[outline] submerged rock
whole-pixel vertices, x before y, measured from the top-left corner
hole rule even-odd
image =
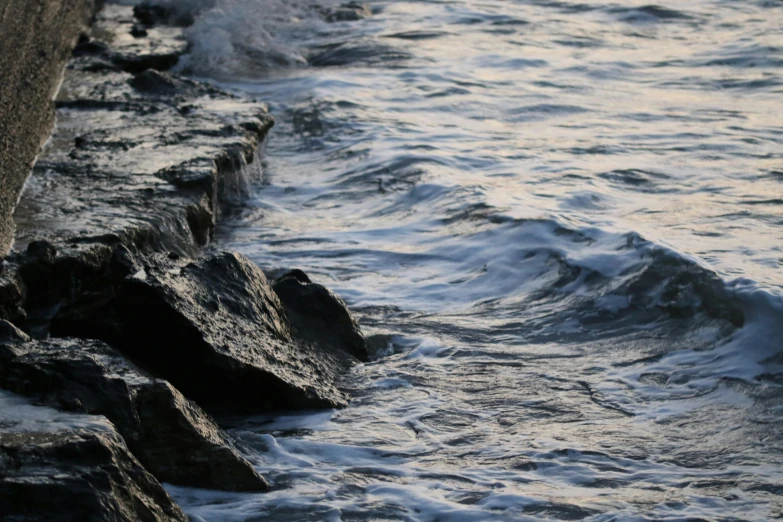
[[[368,5],[355,2],[348,2],[337,7],[331,8],[322,8],[321,11],[323,17],[329,22],[352,21],[360,20],[372,16],[372,12]]]
[[[166,381],[155,379],[125,360],[121,355],[102,343],[94,341],[61,339],[45,341],[24,342],[26,335],[14,332],[12,325],[0,323],[0,329],[12,331],[11,341],[0,345],[0,387],[40,400],[50,406],[83,413],[105,415],[116,427],[135,456],[158,480],[184,486],[239,491],[267,491],[269,485],[236,450],[223,432],[201,408],[186,399]]]
[[[0,425],[4,428],[0,434],[0,512],[3,521],[45,521],[72,522],[95,521],[120,522],[184,522],[188,519],[155,478],[144,469],[129,451],[123,439],[105,418],[98,416],[62,413],[43,407],[34,406],[22,399],[6,392],[0,392]]]

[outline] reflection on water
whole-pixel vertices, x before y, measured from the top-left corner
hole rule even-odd
[[[225,221],[220,246],[242,251],[266,269],[302,267],[347,299],[372,339],[377,358],[344,378],[354,400],[345,411],[231,420],[232,430],[277,489],[272,494],[253,496],[171,489],[192,515],[207,520],[763,520],[783,516],[783,336],[783,4],[774,0],[669,2],[521,0],[374,1],[371,18],[329,24],[306,2],[218,0],[214,9],[201,12],[189,33],[194,47],[181,68],[269,102],[277,120],[256,197]]]

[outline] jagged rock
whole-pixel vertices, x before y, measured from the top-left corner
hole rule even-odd
[[[64,413],[44,407],[34,406],[22,399],[6,392],[0,392],[0,471],[0,516],[4,522],[56,521],[61,522],[185,522],[187,518],[154,477],[145,470],[129,451],[122,438],[104,417]]]
[[[196,405],[186,399],[166,381],[154,379],[124,359],[121,355],[102,343],[95,341],[59,339],[24,343],[12,342],[0,344],[0,387],[35,398],[53,407],[86,413],[105,415],[115,426],[139,461],[160,481],[194,487],[240,491],[267,491],[268,485],[230,443],[225,433]]]
[[[212,238],[224,178],[236,179],[244,168],[253,163],[258,145],[274,123],[263,103],[238,98],[211,85],[151,69],[167,69],[188,47],[181,28],[166,26],[150,27],[146,37],[134,38],[127,36],[135,22],[131,6],[110,4],[98,14],[92,34],[101,40],[84,38],[71,62],[56,100],[59,125],[47,148],[37,161],[30,186],[21,199],[14,216],[18,227],[16,246],[23,250],[31,241],[45,239],[60,249],[76,243],[133,244],[156,250],[172,250],[191,257]],[[202,183],[180,183],[183,175],[171,175],[171,171],[184,172],[195,166]]]
[[[334,386],[334,380],[346,363],[345,359],[323,351],[312,345],[294,342],[281,304],[262,271],[245,257],[231,253],[218,253],[188,264],[158,257],[135,261],[117,287],[118,346],[134,359],[170,381],[187,396],[206,406],[257,411],[278,409],[331,408],[345,405],[345,396]]]
[[[297,336],[292,337],[289,321],[279,298],[260,269],[242,255],[230,253],[212,254],[193,262],[178,255],[138,255],[120,245],[110,262],[111,284],[99,286],[60,308],[52,323],[52,335],[102,339],[154,374],[168,380],[188,397],[208,409],[251,411],[342,407],[347,402],[334,383],[346,368],[367,357],[362,334],[342,301],[320,285],[310,284],[289,288],[285,281],[278,287],[289,303]]]
[[[302,270],[292,270],[274,282],[273,288],[283,305],[294,336],[303,340],[314,343],[324,350],[340,353],[348,353],[361,361],[367,361],[368,357],[365,337],[361,332],[358,324],[349,311],[346,304],[337,296],[320,284],[313,283]]]

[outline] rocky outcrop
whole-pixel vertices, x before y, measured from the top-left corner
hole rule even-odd
[[[154,477],[145,470],[129,451],[122,438],[105,418],[98,416],[64,413],[44,407],[35,406],[16,396],[0,390],[0,484],[0,512],[3,521],[122,522],[185,522],[187,518]]]
[[[262,271],[245,257],[231,253],[216,253],[193,262],[162,256],[135,256],[125,249],[119,249],[112,265],[113,289],[103,291],[112,298],[103,302],[92,294],[61,309],[53,323],[53,334],[105,338],[132,359],[172,383],[187,396],[205,407],[220,410],[267,411],[285,409],[331,408],[345,405],[346,399],[334,383],[345,368],[356,362],[348,344],[333,343],[326,351],[316,343],[299,341],[293,338],[284,308]],[[333,317],[352,321],[343,303],[334,301],[329,309]]]
[[[238,491],[267,491],[268,485],[232,445],[225,434],[200,407],[186,399],[166,381],[153,378],[130,363],[113,350],[100,342],[68,339],[26,342],[25,335],[6,323],[0,324],[0,387],[30,397],[53,407],[81,413],[104,415],[114,424],[135,456],[159,481],[187,486]]]
[[[314,283],[302,270],[292,270],[274,282],[273,288],[283,305],[294,337],[316,345],[322,350],[341,358],[347,354],[361,361],[367,361],[368,357],[366,341],[356,321],[349,311],[346,304],[337,296],[322,285]]]
[[[49,135],[54,121],[53,99],[72,48],[98,4],[96,0],[0,0],[0,85],[0,257],[9,250],[14,236],[13,212],[21,191],[41,147]]]

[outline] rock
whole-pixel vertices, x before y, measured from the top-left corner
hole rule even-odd
[[[28,342],[31,340],[28,335],[20,330],[13,324],[5,320],[0,320],[0,344],[11,343]]]
[[[139,91],[159,96],[168,96],[182,91],[182,87],[185,82],[165,73],[160,72],[153,69],[148,69],[143,72],[136,75],[129,81],[130,85]]]
[[[90,37],[83,39],[68,68],[56,100],[58,125],[47,149],[38,158],[29,190],[25,191],[14,214],[17,225],[16,246],[22,250],[33,241],[46,240],[61,253],[74,245],[122,243],[143,249],[172,251],[191,256],[211,240],[221,199],[221,187],[239,177],[253,164],[259,144],[274,123],[264,103],[238,98],[211,85],[155,70],[169,68],[188,47],[181,27],[151,26],[146,37],[134,38],[128,35],[135,22],[132,6],[111,4],[99,12]],[[199,183],[188,182],[198,176]]]
[[[322,16],[329,22],[350,21],[355,21],[372,16],[372,10],[365,4],[361,4],[357,2],[348,2],[350,3],[343,4],[335,8],[322,8]]]
[[[0,4],[0,66],[2,72],[0,84],[0,255],[5,254],[13,243],[14,233],[13,212],[36,157],[51,131],[54,121],[54,113],[51,101],[59,86],[63,71],[76,39],[100,2],[89,0],[38,0],[34,2],[26,0],[3,0]]]
[[[224,433],[201,408],[187,400],[167,382],[153,378],[124,359],[121,355],[102,343],[95,341],[59,339],[23,343],[15,342],[0,344],[0,386],[58,408],[90,414],[104,415],[114,424],[135,456],[158,480],[184,486],[237,491],[268,491],[268,484],[237,451]]]
[[[143,24],[149,26],[157,25],[162,23],[166,23],[172,15],[171,10],[161,5],[155,5],[145,1],[138,5],[134,6],[133,11],[134,16]]]
[[[3,427],[0,437],[0,512],[4,521],[11,522],[45,521],[72,522],[94,521],[121,522],[185,522],[187,518],[154,477],[145,470],[129,451],[122,438],[107,420],[99,416],[68,414],[37,406],[6,392],[0,392],[0,423]]]
[[[283,305],[294,336],[303,340],[314,343],[324,350],[338,353],[348,353],[362,362],[368,360],[366,341],[357,323],[342,300],[322,285],[312,283],[307,275],[300,270],[293,270],[275,281],[273,288]]]
[[[130,357],[171,382],[187,396],[202,405],[215,408],[254,411],[340,407],[346,404],[345,396],[334,386],[334,380],[346,366],[346,358],[320,350],[314,345],[295,342],[292,338],[282,305],[260,269],[242,255],[230,253],[218,253],[188,264],[161,257],[147,258],[125,267],[126,275],[117,286],[118,346]]]
[[[0,267],[0,318],[12,321],[25,320],[27,315],[24,309],[24,303],[27,291],[17,268],[4,262]]]

